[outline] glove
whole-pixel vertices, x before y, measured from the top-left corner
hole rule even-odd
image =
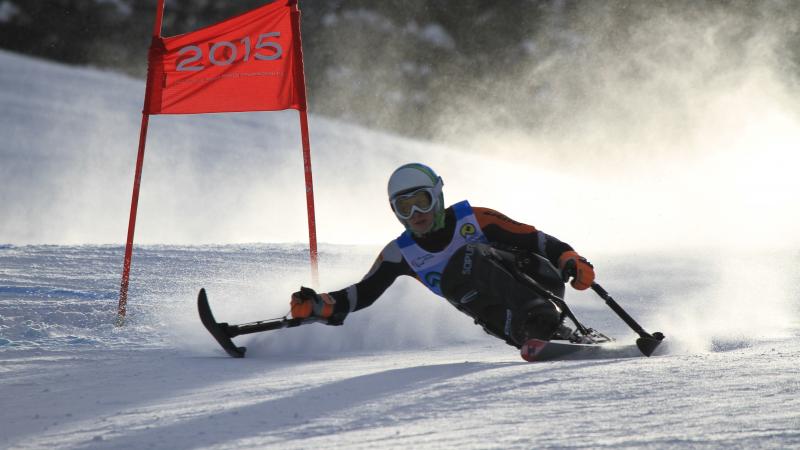
[[[571,282],[572,287],[578,290],[584,290],[590,288],[595,278],[595,273],[592,264],[574,251],[566,251],[560,257],[558,261],[559,267],[561,271],[564,282],[568,281],[571,276],[573,278]]]
[[[324,319],[329,319],[333,314],[336,301],[333,297],[326,293],[318,294],[311,288],[301,287],[301,290],[292,294],[290,303],[291,307],[291,314],[293,318],[310,318],[314,317]]]

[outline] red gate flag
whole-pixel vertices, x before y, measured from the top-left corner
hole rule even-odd
[[[296,0],[278,0],[222,22],[187,34],[163,38],[161,32],[164,7],[164,0],[158,0],[151,44],[148,57],[148,73],[133,188],[118,310],[118,325],[123,325],[125,317],[136,220],[149,116],[153,114],[178,114],[259,111],[294,109],[299,111],[306,189],[312,282],[314,287],[318,287],[317,248],[309,138],[300,30],[300,13]]]
[[[281,110],[294,109],[306,111],[305,90],[299,30],[299,12],[296,0],[279,0],[219,23],[188,33],[171,37],[154,37],[149,51],[148,88],[144,109],[147,114],[177,114]]]

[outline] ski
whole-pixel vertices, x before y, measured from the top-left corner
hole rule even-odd
[[[304,319],[294,318],[290,319],[285,317],[240,324],[219,323],[215,319],[210,308],[206,292],[201,288],[197,301],[199,315],[202,322],[205,327],[225,351],[231,356],[235,358],[243,358],[247,348],[237,346],[232,342],[232,338],[240,335],[294,327],[305,324],[317,322],[316,318],[308,318]]]
[[[228,333],[228,323],[219,323],[215,320],[209,305],[205,289],[201,289],[198,295],[197,304],[201,321],[205,327],[225,351],[231,356],[235,358],[244,358],[246,347],[237,347],[231,340],[232,335]]]
[[[521,355],[524,360],[531,362],[558,360],[614,359],[621,358],[628,358],[645,356],[635,344],[620,344],[615,342],[593,343],[586,344],[582,343],[574,343],[566,341],[548,341],[537,339],[530,339],[521,347]]]

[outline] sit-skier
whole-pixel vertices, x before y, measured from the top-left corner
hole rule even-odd
[[[571,286],[580,291],[591,287],[595,277],[593,266],[569,245],[529,225],[517,222],[492,209],[471,206],[466,200],[445,208],[442,190],[443,181],[432,169],[422,164],[413,163],[401,166],[392,173],[388,183],[388,195],[392,210],[406,231],[385,246],[372,267],[362,280],[341,290],[319,294],[306,287],[291,295],[291,313],[294,318],[318,318],[330,325],[341,325],[348,314],[372,305],[400,275],[414,276],[429,289],[469,316],[487,332],[518,348],[533,338],[545,340],[570,338],[572,330],[563,325],[564,308],[542,293],[543,289],[563,299],[566,281],[572,276]]]

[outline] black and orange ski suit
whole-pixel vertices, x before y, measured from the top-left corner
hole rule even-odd
[[[550,262],[553,267],[557,267],[559,258],[564,252],[573,250],[571,246],[529,225],[515,221],[501,213],[489,208],[473,207],[472,211],[491,247],[511,251],[517,255],[536,254]],[[329,293],[336,301],[333,323],[341,323],[346,315],[372,305],[395,280],[402,275],[417,277],[415,272],[403,257],[397,242],[394,240],[385,246],[369,271],[362,280],[343,289]],[[446,248],[452,238],[456,222],[454,210],[450,207],[445,210],[445,224],[443,228],[420,237],[414,236],[416,243],[425,250],[434,253],[439,252]],[[504,338],[501,331],[481,323],[489,333]],[[480,323],[478,317],[475,323]]]

